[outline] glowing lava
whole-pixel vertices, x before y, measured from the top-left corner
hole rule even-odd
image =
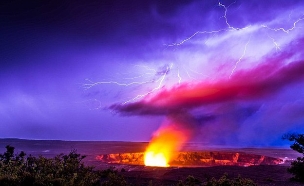
[[[164,153],[162,152],[160,152],[156,153],[152,151],[149,151],[145,153],[145,162],[144,162],[146,166],[154,166],[163,167],[167,167],[169,166],[168,161]]]
[[[183,143],[187,141],[187,136],[183,131],[178,129],[175,125],[167,126],[159,129],[152,139],[145,153],[144,160],[145,165],[148,166],[168,167],[169,163],[172,158],[173,154],[179,150]]]

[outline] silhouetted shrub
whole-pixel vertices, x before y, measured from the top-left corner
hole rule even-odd
[[[213,178],[206,180],[208,181],[203,182],[197,179],[192,176],[188,176],[185,181],[179,181],[178,186],[256,186],[258,185],[251,180],[252,179],[243,178],[239,176],[237,178],[231,179],[228,178],[228,174],[224,174],[222,177],[217,180],[218,179]]]
[[[202,185],[207,186],[256,186],[258,185],[251,180],[252,179],[243,178],[239,175],[238,177],[233,179],[229,179],[227,174],[224,174],[221,178],[217,180],[214,178],[213,178]]]
[[[183,181],[180,180],[177,185],[178,186],[192,186],[201,185],[202,182],[198,179],[191,175],[190,175]]]
[[[101,183],[102,186],[126,186],[128,185],[126,181],[123,176],[119,175],[116,173],[109,173],[107,177],[107,180]]]

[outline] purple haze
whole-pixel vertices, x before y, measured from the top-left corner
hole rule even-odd
[[[241,1],[193,1],[179,0],[173,2],[168,0],[128,1],[104,0],[99,2],[87,1],[61,1],[39,2],[34,1],[2,2],[0,6],[0,42],[1,67],[0,72],[0,138],[60,139],[67,140],[111,140],[148,141],[155,130],[173,113],[184,112],[195,120],[196,135],[192,140],[212,144],[241,145],[282,145],[281,136],[288,132],[304,132],[304,51],[304,2],[299,0]]]

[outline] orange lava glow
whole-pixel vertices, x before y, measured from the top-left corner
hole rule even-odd
[[[144,160],[145,165],[147,166],[168,167],[173,154],[179,150],[184,142],[186,142],[187,138],[183,131],[177,129],[176,127],[172,126],[166,126],[168,127],[161,128],[159,129],[152,139],[145,153]]]

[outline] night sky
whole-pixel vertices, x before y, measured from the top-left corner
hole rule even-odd
[[[208,1],[200,0],[150,0],[140,1],[132,0],[70,1],[66,0],[54,1],[13,1],[0,1],[0,138],[52,139],[71,140],[148,141],[157,129],[173,122],[178,123],[186,131],[191,134],[190,141],[210,144],[248,146],[278,146],[286,144],[281,138],[283,134],[290,132],[304,133],[304,2],[300,0],[272,0],[268,1],[256,0],[249,1],[243,0],[212,0]]]

